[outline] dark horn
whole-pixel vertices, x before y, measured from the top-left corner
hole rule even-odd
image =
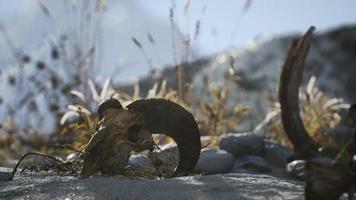
[[[313,34],[315,28],[311,27],[302,37],[293,41],[288,50],[282,69],[279,85],[279,99],[281,107],[281,116],[284,129],[290,141],[293,145],[295,150],[295,159],[305,159],[315,157],[318,153],[318,149],[319,145],[311,138],[304,126],[300,115],[299,100],[299,89],[302,79],[303,71],[305,60],[309,50]]]
[[[172,138],[177,144],[179,152],[179,162],[173,176],[183,176],[189,174],[195,167],[200,155],[201,145],[199,129],[191,113],[189,112],[181,106],[168,100],[162,99],[142,99],[134,102],[127,106],[127,108],[143,114],[145,122],[145,126],[147,130],[153,133],[164,134]]]
[[[349,110],[348,114],[351,119],[355,122],[356,122],[356,104],[352,104],[349,109]]]
[[[118,109],[123,109],[123,108],[119,101],[113,98],[109,98],[111,99],[107,99],[101,102],[98,107],[98,113],[100,120],[103,117],[104,113],[104,111],[111,108]]]

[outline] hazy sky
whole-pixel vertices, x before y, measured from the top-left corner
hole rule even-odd
[[[180,25],[184,30],[186,22],[190,23],[190,30],[194,30],[195,21],[202,17],[202,32],[203,38],[201,44],[204,45],[204,50],[209,52],[218,50],[231,45],[232,43],[240,46],[260,35],[279,33],[298,32],[306,30],[310,25],[314,25],[320,30],[325,30],[326,28],[333,27],[343,24],[356,23],[356,0],[255,0],[251,0],[252,4],[246,12],[241,12],[246,1],[240,0],[195,0],[190,1],[188,16],[188,21],[183,15],[183,6],[184,0],[176,1],[178,9],[180,7]],[[162,19],[167,18],[168,8],[172,5],[170,0],[161,0],[149,1],[141,0],[140,5],[150,14]],[[217,38],[215,39],[211,32],[212,28],[217,30]],[[206,7],[205,15],[201,17],[201,11],[205,5]]]
[[[280,34],[305,31],[311,25],[317,26],[317,30],[323,30],[345,24],[356,23],[356,0],[348,0],[251,0],[252,4],[246,12],[241,11],[246,0],[191,0],[186,16],[183,8],[184,0],[175,0],[177,8],[175,15],[177,24],[181,31],[193,35],[196,21],[201,20],[200,38],[196,41],[192,41],[193,48],[201,55],[206,55],[218,52],[233,45],[241,46],[258,37],[274,34]],[[131,42],[131,37],[134,36],[141,40],[146,49],[149,58],[150,56],[154,65],[162,65],[172,63],[171,33],[169,19],[169,9],[172,5],[172,1],[168,0],[107,0],[108,9],[103,18],[102,32],[103,46],[103,58],[102,65],[109,69],[119,66],[123,67],[121,73],[128,77],[132,75],[145,74],[148,70],[147,63],[140,52]],[[55,33],[54,29],[43,19],[44,17],[35,0],[0,0],[0,22],[7,27],[10,36],[16,45],[20,46],[26,51],[32,52],[41,43],[43,39]],[[43,1],[53,13],[57,13],[56,24],[65,23],[68,18],[57,4],[60,0]],[[0,37],[0,64],[7,63],[11,56],[2,37]],[[152,33],[156,40],[157,46],[157,52],[152,51],[146,37],[147,33]],[[105,76],[110,74],[110,70],[102,72]],[[201,12],[205,8],[205,13]]]

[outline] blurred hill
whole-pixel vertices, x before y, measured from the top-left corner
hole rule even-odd
[[[230,88],[231,108],[235,105],[239,103],[249,108],[249,123],[241,129],[251,130],[263,119],[269,108],[270,103],[277,100],[277,87],[280,71],[280,67],[283,61],[287,49],[291,41],[299,34],[289,34],[289,35],[261,38],[257,41],[251,43],[247,46],[243,48],[233,48],[227,51],[189,63],[183,65],[186,72],[187,80],[191,80],[194,86],[194,95],[198,96],[203,84],[204,77],[209,76],[208,84],[220,86],[226,85]],[[336,28],[326,31],[317,33],[314,38],[311,49],[306,62],[304,78],[304,84],[312,76],[316,76],[316,86],[329,97],[343,98],[348,103],[352,103],[356,102],[356,86],[354,83],[354,77],[356,74],[356,37],[356,25],[349,25]],[[155,73],[155,76],[147,76],[139,81],[142,95],[146,94],[147,90],[155,83],[166,79],[171,87],[175,87],[175,73],[174,66]],[[131,91],[133,87],[130,85],[122,88],[127,91]],[[230,74],[232,69],[234,74]]]

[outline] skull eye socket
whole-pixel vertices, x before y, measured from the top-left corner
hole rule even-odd
[[[142,126],[138,124],[133,124],[135,125],[130,126],[128,130],[128,139],[129,141],[134,143],[138,141],[139,137],[138,139],[138,136],[142,128]]]

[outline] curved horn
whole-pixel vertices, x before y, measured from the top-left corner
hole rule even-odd
[[[356,104],[352,104],[349,109],[348,114],[353,121],[356,122]]]
[[[101,102],[100,103],[98,107],[98,113],[100,120],[103,117],[104,113],[104,111],[111,108],[118,109],[123,109],[123,108],[119,101],[113,98],[109,98],[111,99],[107,99]]]
[[[153,133],[162,133],[172,138],[177,144],[179,152],[179,161],[178,166],[173,175],[174,176],[179,176],[186,175],[193,170],[200,156],[201,145],[199,129],[191,113],[179,105],[170,101],[163,99],[142,99],[134,102],[127,106],[128,110],[133,110],[143,114],[147,130]]]
[[[316,29],[312,26],[302,37],[293,41],[288,50],[282,69],[279,85],[279,100],[281,108],[281,116],[284,129],[295,150],[295,156],[301,159],[304,159],[316,156],[318,151],[318,145],[310,136],[304,126],[300,115],[299,100],[299,89],[302,79],[303,71],[305,60],[309,50],[313,32]]]

